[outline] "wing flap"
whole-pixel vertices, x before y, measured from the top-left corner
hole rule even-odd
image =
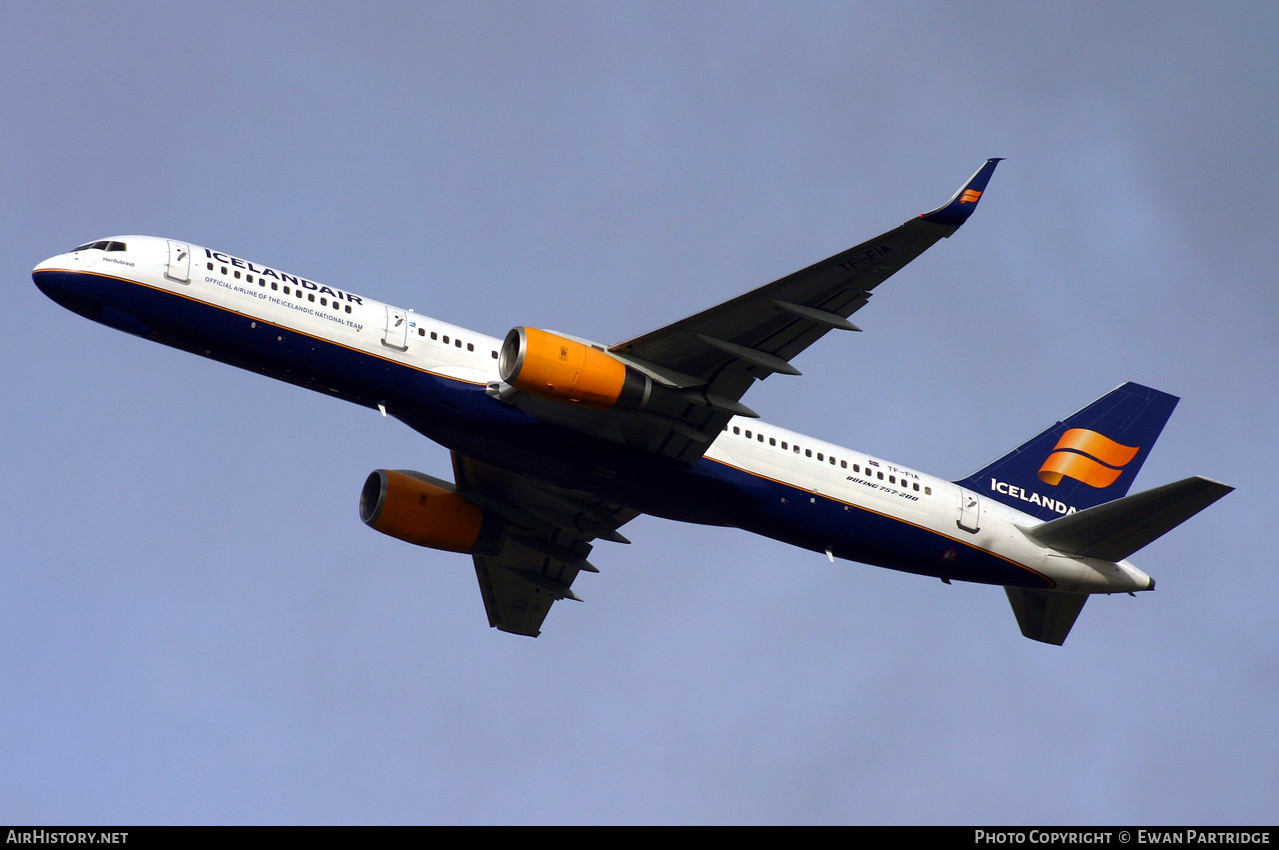
[[[617,529],[638,514],[634,511],[499,468],[453,452],[453,465],[459,494],[494,511],[509,523],[502,549],[495,555],[473,555],[478,582],[490,625],[504,632],[536,637],[553,603],[563,599],[582,601],[571,588],[580,571],[599,572],[587,559],[592,549],[590,541],[598,538],[629,543]]]

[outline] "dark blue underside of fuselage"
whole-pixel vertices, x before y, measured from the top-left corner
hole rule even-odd
[[[384,406],[389,413],[441,445],[476,459],[657,516],[685,522],[736,527],[816,552],[830,550],[836,557],[907,572],[973,582],[1035,588],[1053,587],[1051,580],[961,540],[705,459],[691,467],[541,422],[486,394],[484,386],[443,377],[398,362],[392,352],[379,356],[179,294],[104,275],[41,270],[33,278],[47,296],[80,315],[130,333],[368,407]]]

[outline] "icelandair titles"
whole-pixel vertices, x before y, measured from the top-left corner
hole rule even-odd
[[[1032,504],[1049,508],[1063,515],[1076,513],[1077,509],[1058,500],[1042,496],[1032,491],[1028,493],[1024,488],[991,478],[991,489],[996,492],[1013,497]]]
[[[206,248],[205,251],[208,258],[239,268],[244,269],[256,275],[275,278],[281,282],[287,282],[308,290],[312,290],[320,294],[326,294],[338,300],[345,300],[354,304],[362,304],[362,300],[359,296],[330,288],[290,274],[279,272],[267,267],[259,267],[251,262],[222,253],[212,251]]]

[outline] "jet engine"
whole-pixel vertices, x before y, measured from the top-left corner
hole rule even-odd
[[[535,328],[517,327],[508,332],[500,352],[499,371],[503,381],[519,390],[550,400],[602,410],[615,409],[628,412],[642,410],[648,403],[653,387],[652,381],[645,375],[598,347]]]
[[[380,469],[370,473],[363,487],[360,499],[360,517],[367,525],[382,533],[416,545],[453,552],[495,556],[502,546],[506,526],[501,519],[459,495],[451,484],[418,472]]]

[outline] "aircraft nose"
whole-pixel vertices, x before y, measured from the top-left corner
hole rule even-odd
[[[58,280],[59,276],[53,273],[55,270],[68,268],[67,254],[59,254],[42,261],[32,270],[32,278],[37,287],[48,296],[56,300],[55,293],[61,290]]]
[[[83,287],[78,284],[74,259],[68,254],[60,254],[43,261],[33,269],[32,276],[34,283],[47,297],[65,308],[91,319],[96,320],[101,307],[82,292]]]
[[[34,279],[40,272],[55,269],[64,269],[68,267],[68,254],[59,254],[45,260],[36,265],[32,273]]]

